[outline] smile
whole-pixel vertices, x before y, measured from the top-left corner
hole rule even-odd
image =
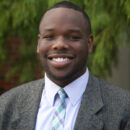
[[[74,58],[74,55],[70,54],[62,54],[64,53],[60,54],[52,53],[54,54],[49,54],[48,57],[48,63],[52,66],[56,68],[63,68],[69,66],[72,62]]]
[[[57,57],[59,58],[52,58],[53,61],[61,63],[62,62],[66,62],[70,60],[69,58],[63,58]]]

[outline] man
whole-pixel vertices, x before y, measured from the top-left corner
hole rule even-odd
[[[35,81],[25,84],[10,91],[4,94],[0,98],[0,130],[53,130],[51,129],[60,130],[119,130],[130,130],[130,93],[126,91],[113,86],[91,75],[86,65],[87,61],[88,53],[92,52],[93,41],[93,37],[91,33],[91,27],[89,19],[86,13],[81,9],[75,5],[69,2],[60,2],[55,5],[47,11],[42,18],[39,27],[38,43],[37,48],[37,52],[43,65],[45,72],[45,79]]]

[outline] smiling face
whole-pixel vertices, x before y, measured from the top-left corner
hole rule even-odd
[[[71,9],[65,8],[59,7],[61,8],[55,8],[48,11],[47,11],[42,20],[39,27],[40,35],[39,33],[38,41],[37,52],[43,65],[45,71],[48,77],[54,82],[62,87],[63,87],[71,82],[80,76],[85,72],[86,68],[87,59],[88,53],[92,51],[92,45],[93,37],[88,35],[87,28],[87,22],[82,14],[78,11]]]

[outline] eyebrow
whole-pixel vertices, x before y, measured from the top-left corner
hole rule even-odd
[[[45,31],[54,31],[56,29],[45,29]]]
[[[82,34],[80,30],[78,29],[69,29],[65,32],[75,33]],[[50,29],[48,28],[46,29],[45,29],[44,33],[47,32],[51,32],[55,31],[55,28]]]
[[[44,33],[45,32],[50,32],[56,30],[54,29],[45,29]],[[39,32],[40,36],[41,35],[43,34],[40,34],[40,29]]]
[[[69,32],[76,33],[82,34],[80,33],[82,32],[78,29],[70,29]]]

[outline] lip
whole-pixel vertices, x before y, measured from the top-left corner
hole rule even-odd
[[[66,58],[73,59],[75,56],[73,54],[67,53],[51,53],[53,54],[48,54],[48,59],[57,58]]]
[[[76,57],[72,54],[68,53],[59,53],[61,54],[57,53],[50,53],[52,54],[48,54],[48,60],[51,65],[56,68],[64,68],[70,65],[74,59]],[[62,60],[57,60],[60,59]]]

